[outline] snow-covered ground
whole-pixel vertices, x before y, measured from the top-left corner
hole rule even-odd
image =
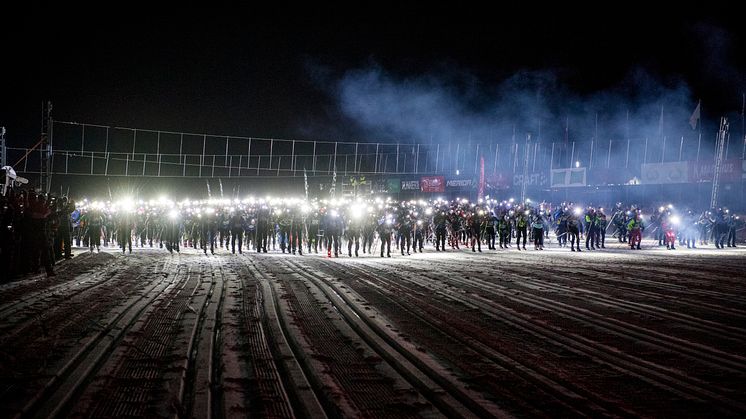
[[[79,249],[75,257],[56,266],[58,277],[31,276],[0,286],[0,415],[5,416],[273,416],[280,417],[483,416],[743,416],[746,412],[746,326],[746,247],[668,250],[647,239],[639,252],[610,240],[604,250],[574,253],[549,242],[543,251],[509,249],[474,253],[466,249],[435,252],[429,245],[424,253],[403,256],[393,247],[391,258],[379,258],[380,248],[359,257],[328,258],[323,254],[296,256],[280,253],[232,255],[222,248],[213,256],[189,248],[174,256],[162,249],[136,248],[126,256],[111,248],[95,254]]]

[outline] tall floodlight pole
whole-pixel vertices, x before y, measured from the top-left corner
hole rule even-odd
[[[41,158],[40,177],[40,190],[43,192],[48,193],[50,189],[51,177],[51,170],[50,163],[52,148],[52,121],[51,117],[52,105],[52,101],[46,101],[43,103],[42,116],[42,123],[40,147]]]
[[[743,160],[746,159],[746,133],[745,129],[746,119],[746,93],[742,93],[742,110],[741,114],[742,126],[741,134],[743,138],[743,142],[742,155],[741,159]]]
[[[714,168],[711,201],[711,208],[717,208],[719,186],[721,169],[724,158],[724,149],[728,134],[728,125],[727,118],[721,116],[720,128],[718,132],[716,146],[715,164]]]
[[[7,165],[6,148],[6,144],[5,135],[6,131],[5,127],[0,127],[0,167],[3,167]]]
[[[531,138],[531,134],[527,132],[526,142],[525,161],[524,159],[523,175],[521,193],[521,202],[525,204],[526,195],[526,191],[528,183],[528,167],[530,152],[529,153],[530,146],[529,148]]]

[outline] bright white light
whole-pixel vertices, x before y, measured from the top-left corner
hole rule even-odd
[[[484,215],[484,211],[483,210],[479,210],[478,213],[480,215]]]
[[[680,221],[680,218],[677,216],[672,216],[670,219],[671,223],[674,225],[679,225]]]
[[[427,215],[431,215],[433,211],[432,208],[428,208],[425,210],[425,214]]]
[[[118,206],[123,212],[128,213],[134,212],[134,211],[136,207],[135,201],[130,197],[124,197],[119,200],[117,204],[118,204]]]
[[[514,202],[514,198],[510,198],[509,201],[509,203],[513,203]]]
[[[582,209],[580,207],[576,207],[575,209],[574,207],[574,211],[575,215],[578,215],[582,214]]]
[[[174,209],[169,212],[169,218],[173,220],[177,219],[179,216],[179,212],[176,210]]]
[[[339,215],[338,211],[336,210],[331,210],[331,213],[332,217],[338,217]]]
[[[531,213],[529,212],[531,211],[528,210],[524,211],[525,216],[526,215],[528,215]]]
[[[660,207],[659,208],[659,212],[663,212],[665,209],[666,208],[662,206]]]
[[[578,168],[580,167],[580,162],[578,161],[575,162],[575,167]]]
[[[361,203],[357,203],[359,204],[352,205],[350,208],[350,212],[353,219],[358,219],[362,218],[365,212],[366,207]]]
[[[417,225],[422,225],[422,220],[418,220],[417,223]]]
[[[456,171],[456,175],[460,175],[460,170],[457,169]]]

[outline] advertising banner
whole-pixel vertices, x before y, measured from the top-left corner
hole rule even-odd
[[[472,179],[469,178],[465,179],[448,179],[446,182],[446,189],[454,191],[471,189],[474,184]]]
[[[553,169],[551,175],[551,187],[571,187],[586,186],[586,168],[568,168],[566,169]]]
[[[498,172],[494,174],[486,176],[486,184],[487,189],[495,189],[499,190],[504,189],[508,189],[512,186],[513,176],[512,172]]]
[[[422,192],[443,193],[445,190],[445,184],[446,184],[444,176],[426,176],[420,178],[420,187]]]
[[[399,193],[401,190],[401,180],[398,178],[394,178],[392,179],[387,179],[387,184],[386,191],[389,193]]]
[[[529,173],[527,176],[527,186],[531,187],[534,186],[549,186],[549,182],[550,180],[547,172],[538,172],[534,173]],[[513,186],[517,187],[521,187],[523,184],[523,174],[513,174]]]
[[[402,180],[401,183],[401,191],[419,191],[420,189],[420,181],[418,180]]]
[[[689,163],[685,161],[683,162],[655,163],[647,164],[642,164],[641,173],[641,184],[664,184],[687,183],[689,182]]]
[[[635,176],[632,170],[625,168],[614,168],[610,169],[604,168],[593,168],[588,171],[587,180],[589,185],[619,185],[628,184]]]
[[[690,161],[688,168],[688,178],[690,182],[711,182],[713,179],[715,162],[712,159],[705,161]],[[725,182],[738,182],[743,178],[745,161],[738,159],[729,159],[723,161],[720,173],[720,181]]]

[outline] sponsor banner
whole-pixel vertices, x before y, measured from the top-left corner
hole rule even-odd
[[[691,182],[712,182],[714,173],[715,164],[713,160],[705,161],[690,161],[688,168],[688,180]],[[720,182],[738,182],[743,178],[746,167],[746,162],[739,159],[729,159],[723,161],[720,173]]]
[[[386,190],[386,192],[391,193],[399,193],[401,190],[401,180],[398,178],[394,178],[392,179],[387,179]]]
[[[588,169],[588,185],[618,185],[627,184],[635,177],[635,173],[628,169],[624,168],[607,169],[605,168]]]
[[[506,173],[500,172],[493,175],[486,176],[486,189],[508,189],[512,186],[513,174],[511,173]]]
[[[537,172],[535,173],[531,173],[527,175],[527,186],[548,186],[550,180],[547,172]],[[513,174],[513,186],[520,187],[523,185],[523,174]]]
[[[551,175],[551,187],[569,187],[586,186],[586,168],[569,168],[567,169],[553,169]]]
[[[418,180],[402,180],[401,183],[401,191],[412,191],[416,190],[419,191],[420,189],[420,181]]]
[[[427,176],[425,177],[421,177],[420,182],[420,187],[422,192],[441,193],[445,191],[445,176]]]
[[[647,164],[642,164],[640,180],[642,184],[664,184],[687,183],[689,182],[688,170],[689,164],[685,161],[683,162],[655,163]]]
[[[469,189],[475,186],[473,179],[469,178],[467,179],[448,179],[446,182],[446,188],[450,190],[462,190]]]

